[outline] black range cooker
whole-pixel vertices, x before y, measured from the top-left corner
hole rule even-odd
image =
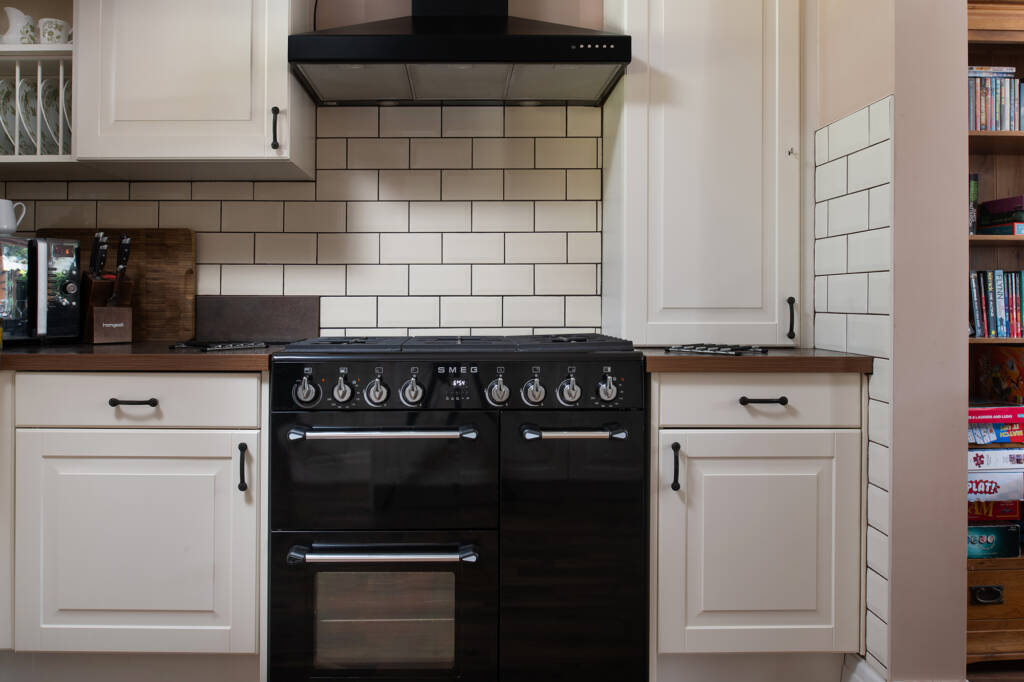
[[[642,357],[629,342],[596,334],[516,337],[319,338],[293,344],[271,358],[269,680],[284,680],[636,681],[648,679],[647,442]]]

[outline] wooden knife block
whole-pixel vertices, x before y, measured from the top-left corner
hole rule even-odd
[[[133,282],[126,277],[122,281],[119,298],[119,306],[108,306],[107,301],[113,292],[114,281],[95,277],[87,273],[83,279],[84,322],[83,329],[87,341],[94,344],[111,343],[129,343],[133,340],[131,299],[133,288]]]

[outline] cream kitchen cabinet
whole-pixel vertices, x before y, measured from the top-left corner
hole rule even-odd
[[[14,405],[13,398],[14,372],[0,372],[0,649],[10,649],[13,645],[14,506]]]
[[[307,179],[313,175],[315,108],[288,69],[287,36],[311,28],[311,3],[305,0],[175,0],[77,0],[75,4],[74,137],[76,157],[83,161],[268,161],[249,165],[254,176]]]
[[[799,332],[791,318],[805,302],[799,301],[800,158],[800,24],[798,0],[613,0],[605,3],[607,26],[632,35],[633,61],[604,108],[603,200],[603,331],[649,345],[692,342],[798,344]]]

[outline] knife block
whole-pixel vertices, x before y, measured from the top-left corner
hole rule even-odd
[[[111,343],[128,343],[132,341],[132,310],[131,306],[133,283],[127,277],[122,280],[118,306],[108,306],[107,301],[114,291],[114,281],[95,277],[87,273],[83,279],[84,322],[83,327],[87,341],[94,344]]]

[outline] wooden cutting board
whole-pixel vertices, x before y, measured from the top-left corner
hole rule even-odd
[[[195,330],[195,300],[196,294],[195,243],[194,232],[183,228],[164,229],[107,229],[102,231],[108,236],[108,253],[106,272],[113,272],[115,268],[118,242],[122,234],[126,234],[132,239],[127,274],[134,282],[133,298],[133,341],[185,341],[193,338]],[[60,229],[39,229],[36,234],[40,237],[76,239],[80,242],[80,262],[83,272],[88,268],[93,238],[98,229]]]

